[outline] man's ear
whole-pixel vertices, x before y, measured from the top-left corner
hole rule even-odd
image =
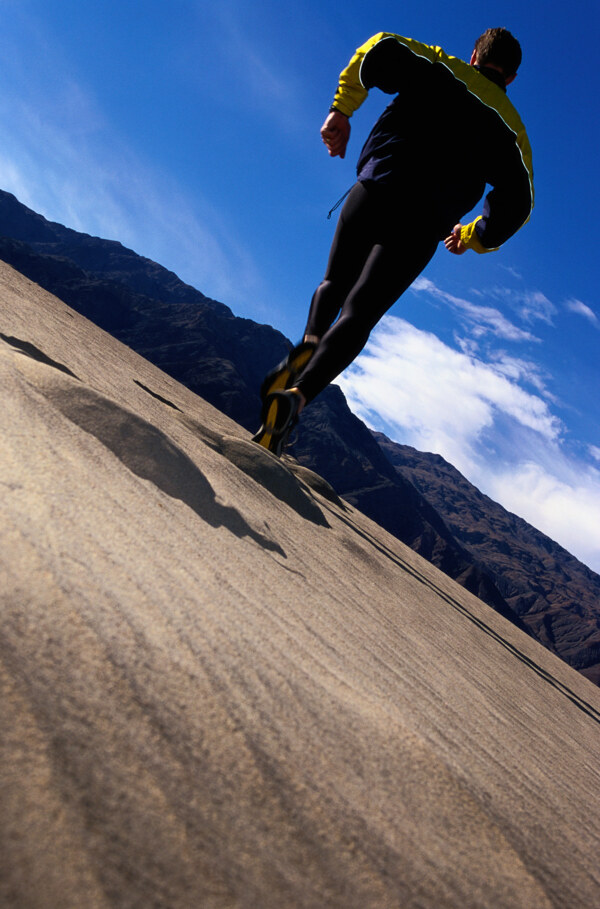
[[[477,54],[476,50],[473,50],[470,61],[469,61],[471,66],[476,65],[477,58]]]
[[[506,77],[505,82],[506,86],[507,86],[513,82],[516,78],[517,77],[517,73],[515,73],[510,76]]]

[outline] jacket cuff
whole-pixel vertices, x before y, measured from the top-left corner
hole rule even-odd
[[[466,248],[481,254],[490,252],[495,250],[483,246],[475,229],[477,223],[481,220],[481,216],[480,216],[469,224],[462,226],[460,234],[460,239]]]
[[[329,108],[329,112],[334,112],[341,113],[349,119],[354,111],[347,106],[342,102],[335,100]]]

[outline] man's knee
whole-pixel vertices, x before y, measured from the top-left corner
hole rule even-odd
[[[352,286],[351,282],[346,275],[335,275],[327,274],[320,283],[317,289],[317,293],[327,297],[331,297],[340,301],[340,307]]]
[[[324,314],[326,313],[328,318],[334,318],[341,309],[345,298],[345,288],[338,282],[329,278],[325,277],[318,286],[313,297],[312,308]]]

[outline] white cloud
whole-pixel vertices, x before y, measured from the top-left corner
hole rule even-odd
[[[513,295],[521,316],[524,320],[530,323],[538,320],[550,325],[553,325],[552,318],[556,313],[556,308],[552,302],[540,291],[527,291],[522,293]]]
[[[5,97],[0,104],[0,125],[4,139],[0,157],[0,185],[38,213],[80,231],[119,241],[176,272],[184,280],[201,288],[204,293],[224,301],[238,300],[241,292],[256,293],[261,289],[261,279],[249,253],[218,211],[205,200],[196,197],[192,206],[175,180],[142,159],[112,131],[82,88],[69,81],[42,117],[38,102]]]
[[[522,274],[520,273],[513,267],[501,264],[500,263],[499,267],[504,270],[514,278],[518,280],[522,280]]]
[[[561,422],[551,414],[546,401],[522,388],[515,380],[534,374],[532,368],[523,361],[507,358],[490,365],[449,347],[432,334],[417,329],[405,321],[388,315],[374,332],[365,351],[339,381],[353,406],[368,422],[376,414],[390,424],[400,427],[411,436],[408,444],[442,453],[457,466],[472,465],[477,459],[476,451],[486,431],[491,429],[500,413],[551,442],[559,438]]]
[[[529,324],[540,321],[553,326],[553,318],[557,312],[557,308],[542,291],[534,290],[525,290],[496,285],[485,290],[473,291],[477,296],[500,300],[518,314],[520,319]]]
[[[600,572],[600,534],[598,522],[600,511],[600,474],[594,469],[566,464],[557,451],[552,470],[542,464],[530,462],[516,465],[502,472],[488,474],[486,478],[486,493],[491,497],[557,542],[595,571]]]
[[[592,323],[596,327],[600,327],[600,321],[593,310],[587,305],[581,301],[575,298],[567,301],[566,306],[568,310],[582,316]]]
[[[418,449],[441,454],[486,494],[540,529],[596,570],[600,570],[600,531],[597,516],[600,511],[600,472],[593,467],[568,459],[562,448],[563,424],[551,411],[542,373],[534,363],[498,352],[490,362],[483,362],[470,354],[450,348],[431,333],[425,332],[396,317],[388,316],[377,326],[365,351],[338,380],[354,412],[372,427]]]
[[[538,340],[535,336],[513,324],[496,307],[481,306],[459,297],[452,295],[438,287],[430,280],[419,276],[411,286],[412,291],[426,293],[450,306],[460,318],[466,329],[476,338],[480,338],[488,334],[498,338],[515,342],[534,341]]]
[[[417,291],[427,291],[433,293],[437,292],[437,287],[431,280],[427,278],[420,274],[415,280],[411,286],[411,289]]]
[[[556,398],[548,390],[546,382],[550,377],[540,365],[531,361],[509,355],[504,351],[491,351],[490,357],[495,369],[512,381],[524,383],[533,387],[549,401],[556,403]]]

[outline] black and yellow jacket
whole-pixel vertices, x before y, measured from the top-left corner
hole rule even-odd
[[[442,49],[382,31],[359,48],[341,75],[332,107],[349,117],[358,109],[373,86],[397,96],[376,122],[360,154],[357,168],[358,180],[381,182],[397,192],[404,204],[422,219],[429,221],[442,238],[476,205],[489,184],[492,188],[485,198],[482,216],[462,228],[461,238],[467,247],[482,253],[498,248],[529,219],[533,205],[533,178],[531,150],[525,129],[515,109],[507,98],[502,75],[493,69],[474,67],[457,58],[446,55]]]

